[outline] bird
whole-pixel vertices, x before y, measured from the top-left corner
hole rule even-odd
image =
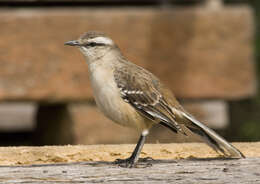
[[[177,100],[169,88],[153,74],[149,71],[129,61],[123,54],[115,42],[108,36],[104,33],[99,31],[88,31],[80,36],[79,39],[68,41],[63,44],[77,47],[84,56],[88,66],[88,70],[94,97],[96,103],[101,112],[108,118],[120,125],[133,128],[140,133],[140,137],[134,150],[129,158],[125,159],[118,159],[114,162],[123,167],[135,167],[138,162],[139,156],[145,142],[145,138],[149,133],[149,131],[154,125],[159,124],[168,128],[175,133],[180,134],[187,135],[187,130],[201,138],[206,143],[218,153],[226,157],[235,158],[245,158],[245,156],[236,148],[214,131],[199,121],[193,116],[185,110]]]

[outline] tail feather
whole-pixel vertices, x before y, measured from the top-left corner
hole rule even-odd
[[[192,123],[191,126],[187,126],[187,128],[191,130],[194,133],[198,135],[203,138],[203,140],[217,152],[219,152],[219,151],[225,155],[226,156],[234,158],[245,158],[245,157],[239,150],[229,143],[223,138],[211,129],[201,123],[190,115],[186,114],[187,113],[182,113],[185,118],[190,122]]]

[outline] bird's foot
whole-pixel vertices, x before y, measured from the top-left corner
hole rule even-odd
[[[128,168],[132,168],[136,166],[136,163],[134,162],[134,158],[133,160],[130,156],[130,158],[124,159],[117,159],[112,163],[116,164],[121,167]]]
[[[152,163],[150,161],[154,160],[150,157],[143,158],[139,158],[138,162],[134,162],[134,161],[135,160],[130,157],[126,159],[117,159],[112,163],[116,164],[121,167],[126,168],[142,168],[151,167],[152,165]]]

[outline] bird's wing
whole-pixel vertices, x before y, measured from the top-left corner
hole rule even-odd
[[[129,66],[123,66],[118,68],[114,70],[114,78],[117,85],[120,91],[122,99],[136,109],[139,113],[148,118],[156,122],[160,123],[176,132],[180,132],[184,133],[181,128],[179,124],[175,120],[175,116],[172,110],[162,94],[160,92],[158,88],[159,81],[154,75],[147,71],[142,68],[135,65],[131,65]]]
[[[245,157],[241,152],[212,130],[201,123],[184,110],[178,103],[175,98],[172,94],[167,88],[163,87],[159,81],[154,75],[147,71],[135,65],[128,65],[116,69],[114,72],[114,76],[117,86],[120,90],[122,99],[126,102],[132,105],[138,112],[144,116],[169,128],[175,132],[180,132],[186,135],[185,130],[182,130],[183,126],[187,128],[193,133],[199,136],[210,146],[215,150],[221,152],[225,155],[238,158]],[[181,122],[181,126],[177,123],[177,122]]]

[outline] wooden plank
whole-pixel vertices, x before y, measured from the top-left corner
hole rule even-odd
[[[143,162],[137,166],[140,168],[134,168],[130,169],[118,167],[111,162],[117,158],[127,158],[135,145],[99,145],[77,146],[55,146],[33,147],[0,147],[0,183],[109,183],[160,183],[164,182],[185,183],[215,183],[219,184],[230,183],[241,183],[245,184],[260,183],[260,175],[259,171],[260,157],[260,141],[253,143],[234,143],[234,145],[242,151],[247,157],[246,159],[225,159],[219,156],[212,150],[204,144],[199,143],[171,144],[146,144],[141,154],[142,157],[151,157],[156,160],[151,160],[145,163]]]
[[[158,160],[149,162],[154,166],[147,168],[121,168],[111,163],[103,162],[92,162],[69,164],[41,165],[19,167],[0,167],[0,183],[81,183],[158,183],[198,183],[202,184],[215,183],[219,184],[232,183],[255,184],[260,183],[260,174],[259,172],[260,158],[248,158],[246,159],[233,160],[221,159],[206,159],[172,160],[164,161]]]
[[[87,69],[84,59],[77,49],[63,46],[63,43],[68,40],[75,39],[84,32],[90,30],[102,30],[111,36],[130,60],[150,70],[162,79],[173,91],[177,97],[186,98],[221,98],[232,99],[252,96],[256,90],[252,50],[253,25],[251,9],[247,7],[223,8],[212,11],[202,7],[194,8],[173,8],[167,9],[139,8],[113,8],[109,9],[99,8],[81,8],[61,9],[57,8],[49,9],[1,9],[0,16],[0,45],[1,49],[0,60],[1,64],[0,73],[0,100],[25,100],[50,102],[86,100],[92,98],[92,93],[89,83]]]
[[[122,159],[130,156],[135,146],[134,144],[122,144],[118,145],[117,144],[113,145],[84,145],[53,146],[31,147],[30,146],[24,147],[0,147],[0,165],[21,165],[44,164],[69,163],[73,162],[94,161],[107,161],[111,162],[118,158]],[[179,159],[198,158],[202,159],[209,158],[223,158],[204,143],[172,143],[170,144],[145,144],[143,149],[141,153],[141,157],[151,157],[154,159]],[[253,142],[251,143],[232,143],[247,157],[260,157],[260,142]]]

